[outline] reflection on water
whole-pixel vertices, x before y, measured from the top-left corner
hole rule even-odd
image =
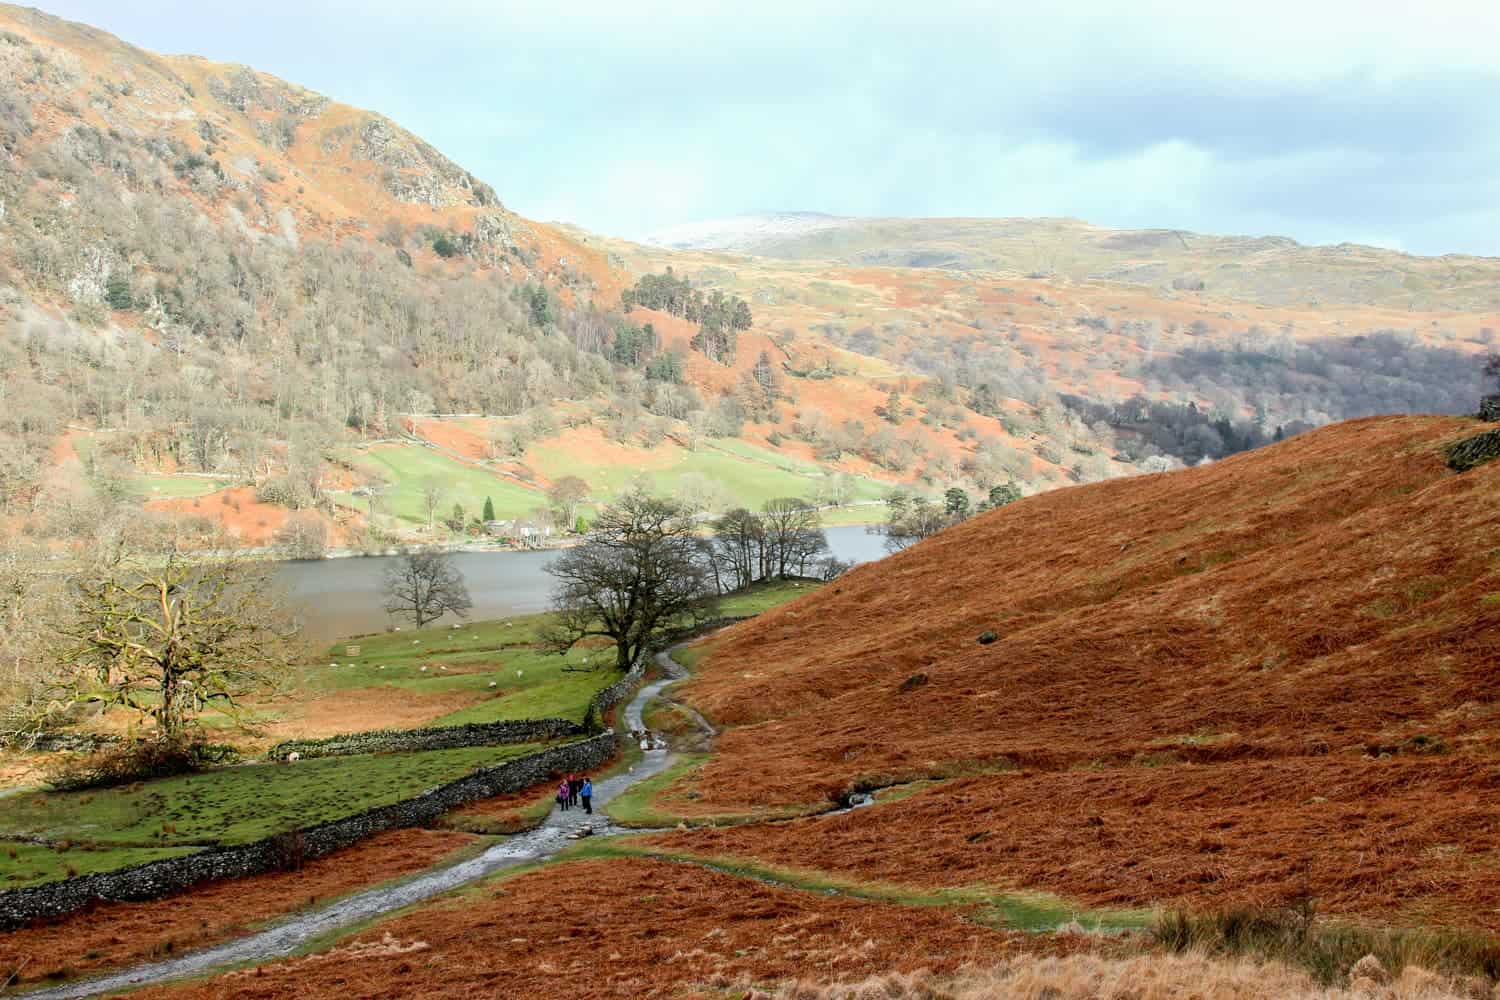
[[[304,634],[317,641],[329,641],[343,636],[380,631],[403,622],[383,611],[382,578],[391,557],[373,557],[285,563],[278,568],[277,579],[287,588],[293,606],[304,623]],[[472,618],[480,619],[545,610],[554,580],[543,568],[559,555],[556,551],[504,551],[454,554],[455,565],[463,572],[474,604]],[[832,551],[840,559],[861,563],[884,556],[883,539],[867,533],[865,527],[843,526],[826,529]]]

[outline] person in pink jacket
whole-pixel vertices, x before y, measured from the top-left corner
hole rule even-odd
[[[560,809],[564,811],[568,810],[570,803],[570,789],[569,784],[565,779],[558,787],[556,798]]]

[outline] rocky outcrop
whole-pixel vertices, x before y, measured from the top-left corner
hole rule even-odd
[[[1464,472],[1486,463],[1500,458],[1500,429],[1495,429],[1464,439],[1448,447],[1446,451],[1447,463],[1454,471]]]
[[[480,207],[498,206],[499,202],[492,188],[478,180],[430,146],[381,117],[372,115],[360,126],[351,151],[352,159],[371,162],[384,167],[382,182],[389,193],[403,202],[441,208],[464,204]]]
[[[304,117],[313,117],[323,112],[331,102],[328,98],[296,87],[243,66],[233,66],[226,74],[209,78],[208,87],[211,95],[223,105],[243,113],[260,111]]]
[[[1483,398],[1480,403],[1479,418],[1486,421],[1500,422],[1500,395],[1491,395]]]

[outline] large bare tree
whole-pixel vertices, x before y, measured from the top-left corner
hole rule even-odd
[[[231,561],[190,563],[173,554],[163,563],[136,565],[118,563],[97,569],[75,583],[73,612],[58,623],[60,660],[66,665],[51,707],[90,704],[130,709],[153,721],[157,737],[178,738],[206,712],[218,712],[238,722],[241,698],[271,685],[294,653],[288,643],[295,631],[272,597],[266,570]]]
[[[556,522],[562,531],[572,531],[576,522],[578,506],[589,496],[589,485],[579,477],[569,475],[562,477],[555,481],[547,491]]]
[[[418,629],[450,612],[461,618],[467,616],[473,605],[462,573],[454,564],[450,554],[432,551],[411,551],[400,557],[387,569],[384,580],[385,609],[388,613],[408,616]]]
[[[553,648],[562,653],[588,637],[607,637],[615,643],[617,668],[628,670],[659,635],[673,627],[700,621],[712,615],[717,605],[716,591],[700,553],[702,545],[691,518],[678,503],[634,491],[600,514],[584,544],[568,550],[546,569],[558,581],[552,597],[557,619],[550,637]]]
[[[781,577],[804,573],[811,562],[828,551],[828,543],[821,529],[821,519],[815,505],[801,498],[786,497],[769,500],[763,505],[760,517],[764,535],[762,578]]]

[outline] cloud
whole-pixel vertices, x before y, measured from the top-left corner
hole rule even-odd
[[[238,8],[179,0],[55,0],[53,12],[99,24],[140,45],[250,63],[350,102],[389,113],[491,183],[516,210],[634,237],[675,222],[751,211],[797,209],[873,215],[1071,215],[1107,225],[1180,227],[1212,232],[1278,233],[1318,242],[1377,239],[1423,252],[1500,252],[1500,139],[1490,124],[1500,93],[1492,41],[1500,35],[1500,4],[1264,0],[1256,4],[1178,0],[1028,5],[949,0],[889,7],[853,2],[579,2],[563,5],[467,0],[268,1]]]

